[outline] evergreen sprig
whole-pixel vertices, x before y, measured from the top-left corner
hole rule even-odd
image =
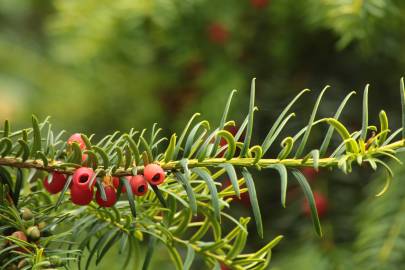
[[[281,140],[281,149],[278,155],[273,157],[268,155],[269,150],[294,114],[289,111],[298,99],[310,90],[303,90],[283,110],[271,128],[261,145],[252,145],[254,116],[257,110],[255,103],[255,80],[253,80],[248,111],[236,134],[231,134],[226,127],[235,126],[235,122],[228,119],[228,114],[235,91],[231,92],[219,125],[215,128],[206,120],[197,121],[198,114],[194,114],[179,137],[175,134],[168,138],[161,136],[161,130],[155,124],[149,133],[146,129],[140,132],[131,129],[128,133],[115,132],[95,142],[92,136],[80,135],[87,146],[83,151],[77,143],[67,144],[63,137],[64,131],[55,134],[48,117],[40,123],[36,117],[32,116],[32,127],[12,132],[8,120],[0,132],[0,236],[4,239],[0,259],[1,265],[22,264],[23,269],[69,266],[68,262],[77,259],[78,266],[87,268],[93,263],[98,264],[113,246],[118,247],[119,253],[126,253],[127,263],[133,255],[140,261],[142,255],[138,247],[147,240],[149,244],[141,268],[147,269],[157,244],[162,243],[167,249],[176,269],[190,269],[194,259],[198,255],[212,268],[223,264],[235,269],[265,269],[270,261],[271,250],[281,238],[281,235],[255,253],[243,254],[248,234],[247,227],[250,218],[235,219],[225,212],[234,197],[248,191],[258,235],[263,238],[263,227],[252,170],[274,169],[279,172],[281,180],[281,204],[285,206],[288,172],[292,173],[309,201],[315,232],[321,236],[322,232],[311,188],[304,176],[298,169],[304,167],[339,169],[350,174],[353,164],[368,165],[375,170],[380,167],[386,170],[389,177],[380,195],[386,191],[393,174],[385,159],[397,160],[396,153],[404,149],[405,138],[396,139],[405,126],[393,132],[389,128],[388,119],[384,111],[379,114],[380,128],[368,124],[368,84],[364,90],[361,130],[351,131],[338,119],[353,92],[347,95],[333,115],[317,119],[317,111],[327,87],[319,95],[306,126],[296,133]],[[96,172],[94,179],[99,189],[103,190],[103,175],[120,177],[142,173],[145,166],[150,163],[157,163],[166,171],[167,179],[162,186],[152,186],[152,191],[141,197],[121,194],[121,184],[118,190],[119,202],[112,208],[100,208],[93,203],[86,207],[74,207],[67,198],[71,177],[58,197],[50,196],[43,191],[41,179],[55,172],[71,175],[77,168],[84,166],[92,167]],[[330,126],[319,148],[308,148],[308,139],[312,130],[321,124]],[[328,149],[335,129],[343,142],[332,151]],[[405,107],[404,80],[401,78],[402,126],[405,122]],[[10,237],[11,233],[18,230],[25,232],[32,238],[27,241]],[[227,176],[233,185],[220,190],[218,179]],[[221,224],[225,221],[234,223],[234,228],[224,233]],[[33,226],[40,229],[40,238],[28,230]],[[82,261],[84,250],[90,252],[86,262]],[[22,209],[27,209],[32,212],[32,217],[28,218]],[[182,258],[180,249],[186,250],[186,256]],[[220,144],[222,138],[226,143]]]

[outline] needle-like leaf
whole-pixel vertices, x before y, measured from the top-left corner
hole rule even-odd
[[[312,112],[303,138],[300,144],[297,149],[296,154],[295,152],[295,157],[300,157],[305,147],[310,134],[313,123],[315,119],[316,114],[322,98],[325,92],[329,87],[330,86],[326,86],[321,92],[317,99],[314,107]]]
[[[292,172],[293,176],[295,177],[302,189],[306,198],[308,201],[310,208],[313,224],[316,232],[321,238],[322,234],[322,231],[320,221],[319,219],[315,201],[312,191],[305,177],[299,170],[293,169]]]
[[[255,107],[255,83],[256,79],[255,78],[252,80],[251,87],[249,109],[247,126],[246,135],[244,141],[243,147],[241,151],[241,155],[242,157],[246,156],[247,153],[250,146],[251,139],[253,130],[253,126]]]
[[[255,218],[256,226],[258,235],[262,238],[263,238],[263,227],[261,214],[260,209],[258,202],[256,191],[253,179],[249,171],[245,168],[243,168],[242,172],[243,176],[245,179],[248,190],[250,201],[252,208],[253,214]]]

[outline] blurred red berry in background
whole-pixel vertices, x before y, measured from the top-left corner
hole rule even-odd
[[[230,196],[236,202],[237,202],[241,203],[244,207],[249,208],[251,207],[250,200],[248,192],[245,192],[240,194],[240,198],[239,199],[236,195]],[[225,179],[223,183],[222,189],[224,189],[232,185],[231,181],[229,179]],[[232,189],[233,191],[233,188]]]
[[[239,130],[239,127],[237,126],[226,126],[224,129],[228,131],[234,136],[236,135]],[[228,144],[227,143],[227,142],[222,136],[219,144],[220,148]],[[225,149],[219,153],[218,156],[223,158],[226,152],[226,149]],[[238,142],[243,142],[244,138],[244,133],[242,133],[238,140]],[[237,148],[235,153],[234,156],[238,156],[240,154],[240,150],[241,149]]]
[[[326,215],[328,208],[328,200],[325,195],[319,192],[314,191],[313,193],[316,207],[318,212],[318,215],[320,218]],[[310,218],[311,214],[309,203],[307,199],[305,199],[303,205],[303,211],[306,216]]]
[[[212,23],[208,26],[208,34],[209,40],[213,43],[221,45],[225,44],[229,39],[229,32],[223,24],[216,22]]]
[[[302,168],[301,171],[308,180],[311,181],[315,180],[315,179],[317,176],[319,172],[317,171],[313,168],[309,167],[304,167],[306,168]]]
[[[223,263],[220,264],[221,270],[231,270],[231,268],[230,268]]]
[[[269,1],[267,0],[250,0],[251,5],[255,8],[260,9],[265,8],[268,4]]]

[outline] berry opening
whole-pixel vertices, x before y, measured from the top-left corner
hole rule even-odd
[[[155,182],[159,181],[160,179],[160,174],[158,173],[156,174],[152,177],[152,181]]]
[[[138,187],[138,191],[139,193],[143,193],[145,190],[145,186],[144,185],[140,185],[142,186]]]
[[[79,177],[79,183],[86,183],[88,181],[89,175],[83,175]]]

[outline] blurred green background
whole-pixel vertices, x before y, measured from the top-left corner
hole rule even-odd
[[[206,119],[218,123],[228,94],[233,89],[239,89],[230,113],[239,124],[246,114],[251,78],[257,77],[257,104],[260,109],[257,115],[254,140],[260,142],[283,107],[303,88],[311,88],[314,94],[305,96],[295,108],[297,116],[285,132],[285,136],[305,125],[316,96],[325,85],[331,85],[320,108],[320,116],[332,115],[343,97],[353,89],[359,93],[350,101],[342,117],[344,123],[354,130],[359,128],[361,119],[361,91],[370,82],[370,122],[378,125],[378,111],[384,107],[393,125],[400,126],[399,78],[405,74],[405,0],[242,0],[238,1],[178,0],[118,0],[114,1],[76,0],[28,0],[24,1],[0,0],[0,120],[9,119],[17,128],[28,125],[32,112],[42,118],[51,114],[55,127],[73,132],[96,133],[98,137],[117,130],[150,128],[157,121],[168,135],[180,129],[194,112],[201,112]],[[322,218],[325,234],[323,240],[316,237],[309,220],[302,212],[303,197],[291,183],[287,210],[279,205],[279,181],[277,176],[266,172],[258,174],[255,178],[265,222],[265,240],[257,239],[251,226],[250,246],[255,249],[280,233],[286,237],[274,251],[271,266],[275,269],[402,269],[405,258],[405,203],[405,195],[397,181],[384,199],[371,199],[383,183],[381,179],[372,180],[370,169],[360,168],[348,177],[337,171],[315,173],[306,171],[313,189],[327,199],[328,209]],[[236,202],[232,210],[237,215],[250,215],[249,208],[243,202]],[[118,269],[116,256],[112,254],[98,269]],[[167,254],[154,259],[161,269],[170,269]],[[317,148],[324,133],[322,129],[314,131],[310,140]]]

